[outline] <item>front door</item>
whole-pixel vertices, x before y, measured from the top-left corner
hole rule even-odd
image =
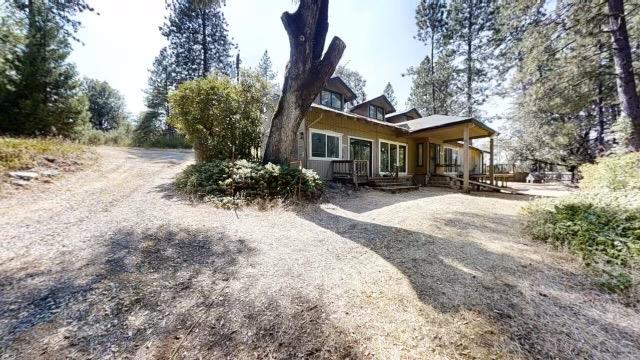
[[[367,140],[351,138],[349,143],[350,149],[349,154],[350,160],[364,160],[368,161],[369,177],[372,173],[371,163],[372,165],[372,142]]]

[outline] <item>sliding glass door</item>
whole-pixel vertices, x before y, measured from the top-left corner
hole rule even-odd
[[[398,173],[407,173],[407,146],[404,144],[396,143],[385,141],[380,141],[380,173],[395,173],[397,168]]]

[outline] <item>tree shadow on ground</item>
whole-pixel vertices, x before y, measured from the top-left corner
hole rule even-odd
[[[183,358],[209,358],[264,357],[270,354],[283,354],[283,358],[300,356],[311,357],[353,357],[357,354],[344,332],[331,326],[321,301],[300,296],[278,301],[261,294],[252,294],[251,284],[240,286],[238,280],[244,266],[250,263],[256,252],[241,239],[227,235],[176,227],[163,226],[155,229],[137,230],[125,228],[109,235],[107,248],[100,252],[85,266],[73,271],[60,270],[54,273],[28,273],[3,276],[0,283],[0,358],[104,358],[108,357],[167,358],[174,353]]]
[[[477,312],[510,340],[504,344],[482,344],[477,342],[477,338],[469,339],[473,346],[488,346],[496,353],[500,353],[499,348],[507,348],[510,354],[533,358],[561,358],[566,359],[578,357],[595,358],[607,357],[620,358],[634,358],[640,354],[640,334],[637,330],[614,323],[601,314],[598,301],[574,303],[574,299],[586,294],[598,295],[591,282],[582,274],[572,272],[544,262],[534,262],[525,256],[489,250],[481,241],[464,238],[445,238],[437,234],[448,234],[453,223],[442,222],[436,225],[442,232],[428,233],[359,220],[356,215],[345,213],[342,209],[316,205],[300,211],[298,216],[344,238],[364,246],[373,251],[404,274],[422,302],[440,313],[453,315],[465,311]],[[484,229],[479,229],[487,240],[500,235],[499,231],[510,224],[497,217],[482,216],[472,213],[463,213],[458,221],[457,231],[484,224]],[[486,334],[476,334],[481,338]]]
[[[434,188],[421,188],[416,191],[407,192],[402,194],[402,201],[399,201],[397,194],[393,194],[379,191],[372,188],[364,187],[360,190],[345,196],[344,192],[338,192],[329,190],[325,195],[325,199],[330,202],[339,204],[343,208],[348,211],[360,214],[390,206],[398,205],[406,202],[415,201],[431,197],[444,196],[454,194],[457,192],[448,189]]]

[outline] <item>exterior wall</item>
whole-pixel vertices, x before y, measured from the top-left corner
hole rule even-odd
[[[471,147],[469,148],[470,166],[470,174],[478,174],[482,172],[482,151],[476,148]],[[453,149],[458,151],[459,164],[461,165],[460,170],[462,172],[464,162],[463,147],[452,145],[445,144],[442,149],[444,153],[444,148],[448,148]],[[437,174],[442,174],[443,172],[441,169]],[[444,154],[440,154],[442,155],[441,160],[444,160]]]
[[[372,176],[380,176],[379,155],[379,141],[384,140],[407,145],[407,174],[412,175],[416,173],[417,149],[415,140],[398,136],[398,130],[382,125],[373,124],[330,112],[312,108],[307,115],[298,133],[299,138],[302,131],[304,142],[304,154],[302,158],[306,160],[304,166],[314,170],[323,178],[327,179],[331,178],[331,160],[318,160],[310,159],[309,129],[324,130],[342,134],[341,139],[341,159],[349,159],[349,138],[352,137],[370,140],[373,142],[372,149]],[[426,167],[426,161],[424,167],[417,169],[423,172]]]

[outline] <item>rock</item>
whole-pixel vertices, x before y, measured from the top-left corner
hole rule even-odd
[[[19,171],[17,172],[9,172],[9,176],[16,179],[26,180],[30,181],[38,178],[39,174],[35,172]]]
[[[44,170],[46,171],[42,171],[41,174],[42,175],[46,177],[55,177],[60,175],[58,174],[60,174],[58,170]]]
[[[57,160],[56,158],[48,156],[44,156],[43,159],[51,163],[55,163]]]
[[[10,183],[15,186],[22,187],[28,187],[30,184],[30,182],[28,181],[17,179],[12,179]]]

